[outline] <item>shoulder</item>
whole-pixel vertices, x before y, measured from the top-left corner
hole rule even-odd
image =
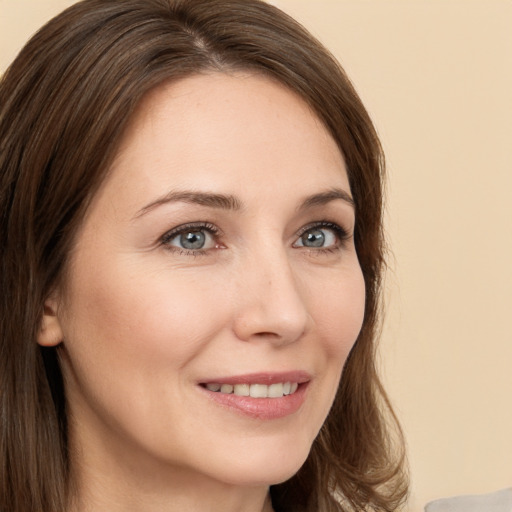
[[[441,499],[430,502],[425,508],[425,512],[512,512],[512,488],[509,488],[487,494],[481,495],[470,495],[458,496],[450,498]]]

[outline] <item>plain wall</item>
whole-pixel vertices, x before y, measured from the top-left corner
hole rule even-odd
[[[407,436],[413,486],[408,511],[421,511],[426,500],[462,493],[479,493],[512,486],[512,53],[512,2],[508,0],[278,0],[273,2],[297,18],[333,51],[348,72],[378,127],[388,158],[387,230],[391,249],[387,288],[387,315],[381,348],[383,375]],[[0,0],[0,73],[30,36],[42,23],[72,2],[63,0]]]

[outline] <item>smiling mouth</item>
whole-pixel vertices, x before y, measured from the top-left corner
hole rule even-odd
[[[256,383],[250,384],[244,383],[238,384],[214,383],[202,384],[203,387],[210,391],[222,394],[230,395],[242,396],[254,398],[281,398],[285,396],[292,395],[296,392],[299,386],[298,382],[289,382],[274,383],[269,385]]]
[[[237,414],[241,414],[258,421],[275,420],[289,416],[299,411],[306,400],[312,377],[308,372],[300,371],[254,373],[235,376],[219,376],[198,383],[200,388],[212,402]]]

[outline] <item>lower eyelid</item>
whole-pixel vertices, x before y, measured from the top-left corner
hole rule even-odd
[[[167,245],[169,246],[165,246],[165,250],[179,256],[196,257],[202,256],[206,256],[210,255],[210,250],[190,250],[182,248],[175,246],[171,246]]]

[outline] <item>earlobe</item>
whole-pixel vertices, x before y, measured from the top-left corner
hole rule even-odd
[[[38,344],[42,346],[49,347],[55,346],[61,343],[63,339],[63,336],[59,320],[57,314],[57,302],[55,298],[48,298],[44,304],[44,308],[43,315],[39,329],[37,339]]]

